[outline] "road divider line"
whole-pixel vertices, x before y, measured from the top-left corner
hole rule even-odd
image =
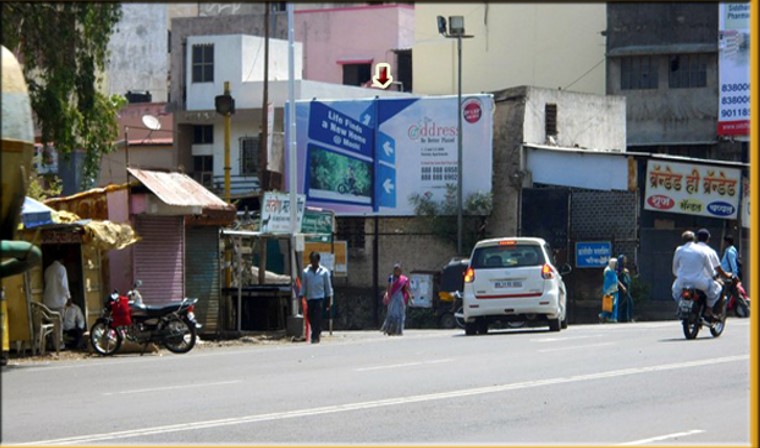
[[[549,352],[569,350],[581,349],[614,345],[618,345],[613,342],[606,342],[608,343],[603,343],[583,345],[567,347],[561,347],[557,348],[545,349],[538,350],[538,352]]]
[[[445,363],[455,361],[452,359],[443,359],[439,360],[405,363],[401,364],[385,365],[369,367],[360,368],[354,369],[356,372],[360,372],[378,370],[417,366],[435,364]]]
[[[639,445],[671,439],[688,436],[705,432],[705,430],[693,430],[689,431],[676,433],[660,436],[634,441],[618,444],[618,446],[626,446]]]
[[[233,384],[241,383],[243,380],[235,380],[233,381],[229,381],[209,383],[205,383],[184,385],[180,385],[161,387],[141,389],[137,389],[125,391],[113,392],[108,392],[101,394],[105,396],[128,394],[130,394],[163,391],[181,389],[185,389],[201,387],[215,386]]]
[[[223,419],[201,421],[103,433],[12,444],[5,444],[14,446],[37,445],[76,445],[108,440],[112,440],[213,428],[251,423],[298,418],[304,418],[319,415],[374,409],[378,408],[468,397],[548,386],[581,382],[657,372],[703,367],[734,362],[749,361],[749,354],[685,362],[623,369],[565,377],[550,378],[542,380],[529,381],[436,393],[320,407],[264,414],[259,414]]]
[[[599,338],[603,336],[602,334],[592,334],[594,335],[577,336],[555,337],[548,337],[533,339],[531,339],[531,342],[558,342],[574,340],[582,339],[595,338]]]

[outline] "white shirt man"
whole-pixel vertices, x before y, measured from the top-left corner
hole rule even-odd
[[[721,284],[714,280],[716,270],[720,265],[719,259],[714,250],[705,244],[706,239],[699,238],[703,240],[697,243],[687,243],[677,249],[674,255],[673,264],[673,274],[677,277],[672,286],[672,293],[675,301],[679,301],[682,288],[687,287],[693,287],[704,292],[707,297],[707,304],[711,309],[720,297]],[[703,236],[698,234],[698,238]]]
[[[62,313],[67,300],[71,298],[66,269],[57,258],[44,272],[44,282],[43,303],[52,310]]]
[[[85,322],[84,318],[83,313],[80,307],[70,300],[66,302],[63,318],[63,327],[64,331],[72,330],[76,329],[83,330],[85,329]]]

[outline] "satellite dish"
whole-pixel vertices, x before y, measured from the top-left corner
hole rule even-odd
[[[156,131],[156,130],[160,130],[161,126],[159,119],[152,115],[145,115],[141,117],[143,123],[148,129]]]

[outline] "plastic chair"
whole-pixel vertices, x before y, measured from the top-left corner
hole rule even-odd
[[[33,351],[40,355],[45,354],[47,338],[52,335],[56,353],[59,354],[62,340],[62,335],[63,321],[61,313],[52,310],[43,304],[38,302],[31,302],[32,308],[32,319],[34,332],[33,339]]]

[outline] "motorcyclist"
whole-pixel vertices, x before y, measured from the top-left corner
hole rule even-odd
[[[711,236],[707,229],[700,229],[696,234],[697,243],[687,241],[690,237],[688,230],[682,236],[686,243],[676,249],[673,261],[673,274],[677,277],[672,286],[673,298],[677,303],[680,299],[682,288],[691,286],[705,293],[708,305],[705,314],[708,318],[713,316],[712,310],[720,297],[722,287],[720,283],[714,280],[716,272],[726,278],[732,278],[720,266],[720,262],[716,252],[706,244]]]

